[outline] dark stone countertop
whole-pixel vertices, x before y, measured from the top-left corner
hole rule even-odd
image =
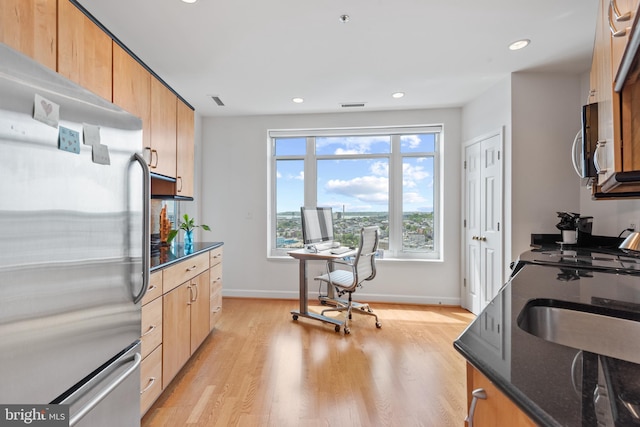
[[[640,354],[635,363],[551,342],[531,334],[519,326],[524,307],[533,300],[541,301],[543,305],[559,301],[589,310],[604,312],[640,322],[640,277],[637,272],[600,271],[571,266],[538,265],[524,262],[495,298],[469,326],[454,343],[454,347],[477,369],[493,382],[508,397],[537,423],[544,426],[596,426],[598,421],[607,426],[640,426],[640,420],[635,418],[622,402],[622,398],[637,400],[640,395]],[[607,380],[600,379],[609,389],[609,402],[600,400],[600,404],[610,407],[615,421],[595,414],[594,392],[599,366]]]
[[[150,271],[167,267],[172,264],[183,260],[198,254],[209,251],[223,245],[223,242],[194,242],[192,251],[186,251],[182,243],[175,243],[168,247],[162,247],[156,253],[152,253],[150,265]]]

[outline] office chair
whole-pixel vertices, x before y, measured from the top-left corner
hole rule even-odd
[[[379,229],[376,225],[361,228],[359,248],[352,263],[342,260],[327,260],[327,273],[314,279],[325,282],[329,286],[333,286],[339,296],[348,293],[348,301],[336,300],[337,307],[323,310],[321,314],[332,311],[346,312],[346,318],[344,324],[344,334],[350,334],[349,321],[352,317],[352,313],[361,313],[376,317],[376,328],[381,328],[381,324],[369,305],[365,303],[357,303],[352,300],[352,295],[364,281],[372,280],[376,276],[375,257],[379,240]],[[338,325],[335,331],[339,331]]]

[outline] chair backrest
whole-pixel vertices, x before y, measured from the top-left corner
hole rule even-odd
[[[356,283],[358,284],[366,280],[370,280],[374,278],[376,274],[375,257],[379,241],[379,227],[375,226],[369,226],[361,228],[360,237],[360,242],[355,261],[356,269]]]

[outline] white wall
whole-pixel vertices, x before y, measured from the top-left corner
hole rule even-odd
[[[462,127],[463,141],[467,143],[479,137],[503,129],[504,145],[503,162],[504,166],[503,177],[504,208],[503,217],[503,229],[504,249],[503,253],[504,263],[504,278],[508,276],[508,266],[512,259],[511,254],[511,226],[512,222],[511,215],[511,131],[511,77],[507,77],[464,107],[462,117]],[[465,155],[461,151],[461,156]]]
[[[230,296],[298,299],[298,262],[292,259],[267,259],[267,173],[268,147],[267,130],[272,129],[284,129],[437,124],[444,124],[444,140],[442,152],[444,176],[443,189],[444,262],[381,260],[378,264],[378,276],[358,294],[360,300],[436,304],[460,304],[460,260],[459,253],[460,231],[460,179],[461,109],[440,109],[381,112],[301,115],[236,117],[228,118],[204,118],[202,129],[202,192],[200,196],[202,221],[212,226],[212,233],[205,234],[206,240],[225,241],[224,277],[223,296]],[[316,263],[311,269],[310,276],[320,271],[321,265]],[[312,298],[317,289],[312,282],[310,288]]]
[[[512,187],[511,191],[512,205],[512,243],[511,254],[514,259],[522,252],[530,248],[530,233],[559,233],[555,226],[558,222],[557,211],[579,212],[580,206],[578,187],[580,180],[573,169],[571,157],[571,148],[573,140],[581,125],[581,109],[580,80],[579,76],[538,73],[513,73],[512,78]]]
[[[504,151],[504,210],[505,268],[523,252],[530,249],[530,233],[556,233],[557,211],[580,212],[579,180],[571,164],[571,145],[576,133],[580,128],[581,82],[580,76],[545,73],[514,73],[463,108],[463,140],[468,141],[504,126],[505,132]]]

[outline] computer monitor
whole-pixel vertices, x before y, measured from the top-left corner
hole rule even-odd
[[[330,242],[334,240],[332,208],[328,207],[301,207],[301,213],[303,237],[303,243],[306,245],[311,245],[324,242]]]

